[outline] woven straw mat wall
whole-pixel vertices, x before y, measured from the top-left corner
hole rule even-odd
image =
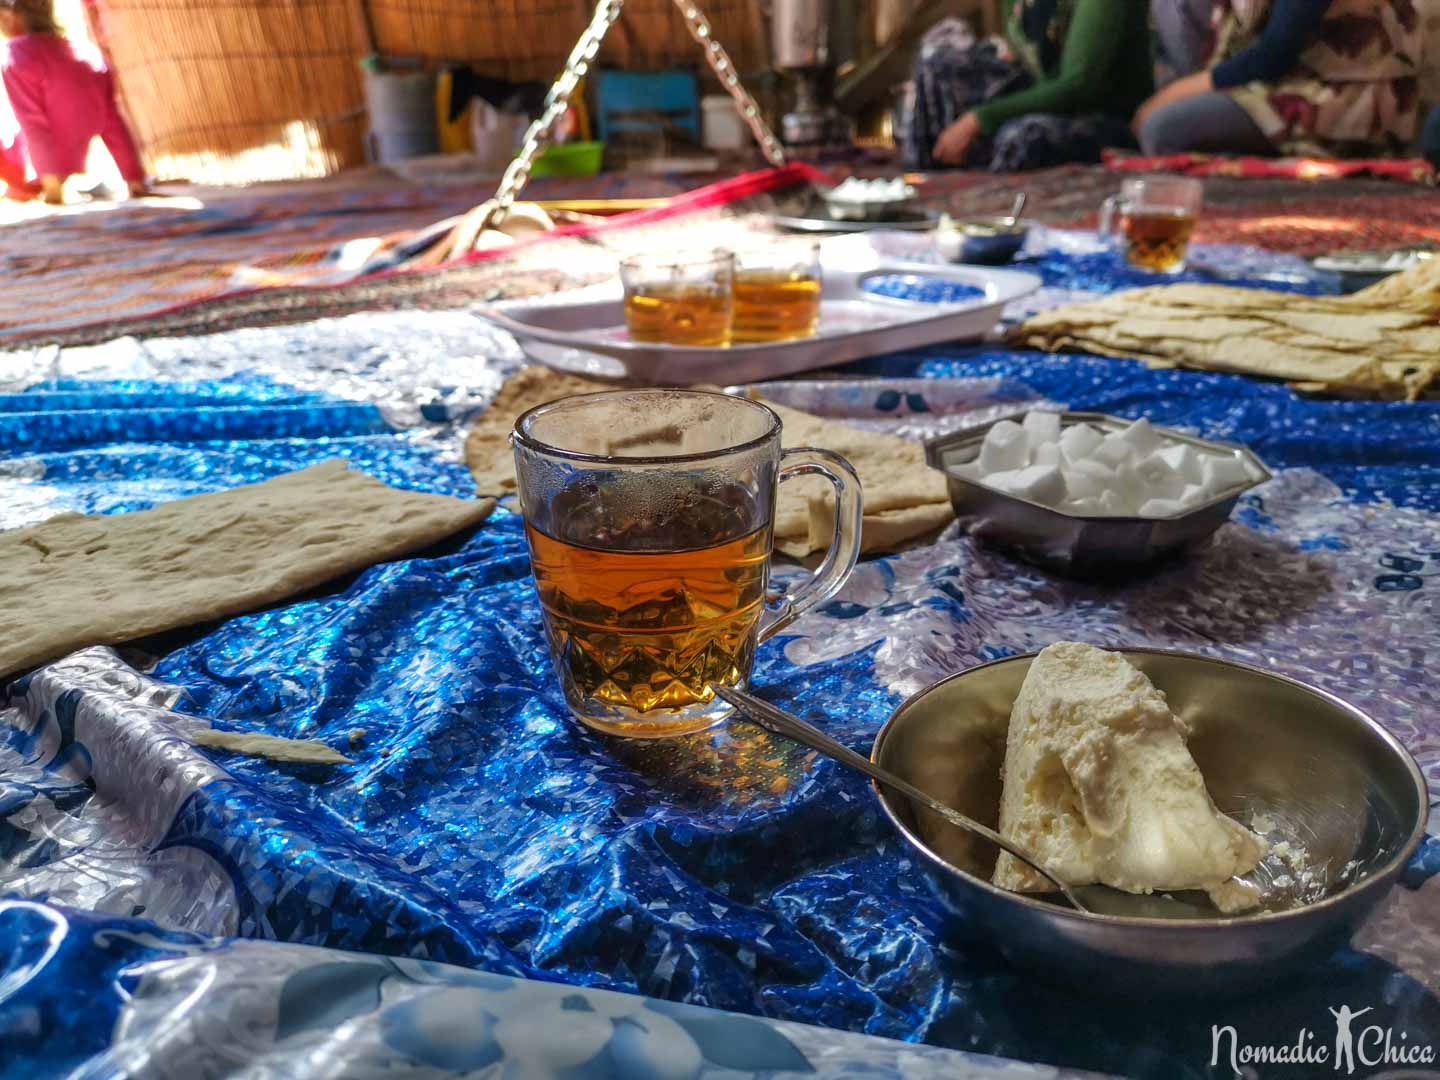
[[[147,162],[156,176],[222,181],[325,174],[363,161],[364,101],[358,62],[366,52],[355,15],[357,0],[100,0],[97,26]],[[462,60],[486,73],[519,79],[553,79],[591,13],[585,0],[367,0],[378,51],[390,55]],[[630,0],[607,40],[601,63],[635,69],[704,65],[672,0]],[[756,0],[702,0],[701,6],[742,72],[765,66],[764,24]]]

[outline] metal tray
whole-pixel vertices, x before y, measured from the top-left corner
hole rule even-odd
[[[1127,575],[1204,540],[1229,518],[1242,493],[1272,478],[1270,470],[1248,447],[1205,439],[1157,425],[1154,430],[1168,441],[1184,443],[1205,451],[1237,453],[1242,457],[1251,479],[1187,510],[1163,519],[1128,516],[1081,516],[1002,492],[955,473],[954,466],[975,460],[987,432],[999,419],[961,431],[940,436],[926,443],[926,462],[945,474],[956,517],[969,522],[973,536],[1013,551],[1028,561],[1071,577],[1105,579]],[[1085,422],[1107,433],[1122,430],[1132,421],[1104,414],[1085,412],[1061,412],[1061,428]]]
[[[936,211],[918,207],[892,208],[884,217],[868,218],[848,218],[837,216],[823,203],[802,213],[774,213],[769,219],[776,227],[795,232],[819,234],[839,234],[887,230],[922,231],[931,229],[939,222],[940,214]]]
[[[493,305],[483,314],[516,337],[527,355],[542,364],[594,378],[669,385],[757,381],[942,342],[978,340],[996,324],[1006,304],[1039,288],[1039,277],[1016,271],[880,259],[861,269],[825,266],[819,329],[814,336],[794,341],[713,347],[659,345],[632,342],[624,332],[622,298],[618,285],[601,296],[579,302],[531,301]],[[983,295],[957,302],[938,303],[898,299],[867,292],[861,287],[869,278],[907,274],[983,289]]]

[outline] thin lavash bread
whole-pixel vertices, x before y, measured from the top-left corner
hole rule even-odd
[[[954,518],[944,477],[925,463],[922,445],[891,435],[862,430],[840,421],[817,417],[758,397],[782,419],[782,445],[788,447],[812,446],[832,450],[847,458],[861,477],[865,503],[862,543],[865,552],[885,551],[938,530]],[[532,365],[509,379],[489,409],[473,425],[465,443],[465,457],[482,495],[508,495],[515,491],[514,461],[508,437],[518,416],[532,407],[567,396],[610,389],[617,387]],[[802,477],[779,486],[775,520],[775,546],[785,553],[799,558],[827,547],[832,533],[833,503],[828,482],[818,477]]]
[[[1440,378],[1440,262],[1437,258],[1353,294],[1339,297],[1315,296],[1215,285],[1176,284],[1139,289],[1039,312],[1011,332],[1010,343],[1053,351],[1079,350],[1137,360],[1156,366],[1178,366],[1283,379],[1299,390],[1340,395],[1412,400],[1433,390]]]
[[[0,534],[0,679],[86,646],[117,644],[186,625],[231,616],[276,603],[342,576],[426,547],[490,516],[494,500],[470,500],[394,489],[336,459],[258,484],[172,501],[149,510],[113,515],[60,514],[36,526]]]

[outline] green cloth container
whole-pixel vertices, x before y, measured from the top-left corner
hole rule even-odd
[[[600,171],[605,143],[596,141],[580,141],[549,147],[536,158],[531,171],[531,176],[592,176]]]

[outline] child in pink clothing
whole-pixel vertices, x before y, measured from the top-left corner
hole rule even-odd
[[[108,71],[95,68],[77,58],[55,24],[51,0],[0,0],[0,36],[9,40],[0,58],[0,75],[21,135],[9,148],[0,143],[0,180],[25,191],[25,159],[38,177],[44,199],[54,204],[63,201],[62,186],[67,176],[83,171],[90,142],[98,134],[115,160],[132,196],[146,192],[144,174],[133,140],[116,104],[112,77]]]

